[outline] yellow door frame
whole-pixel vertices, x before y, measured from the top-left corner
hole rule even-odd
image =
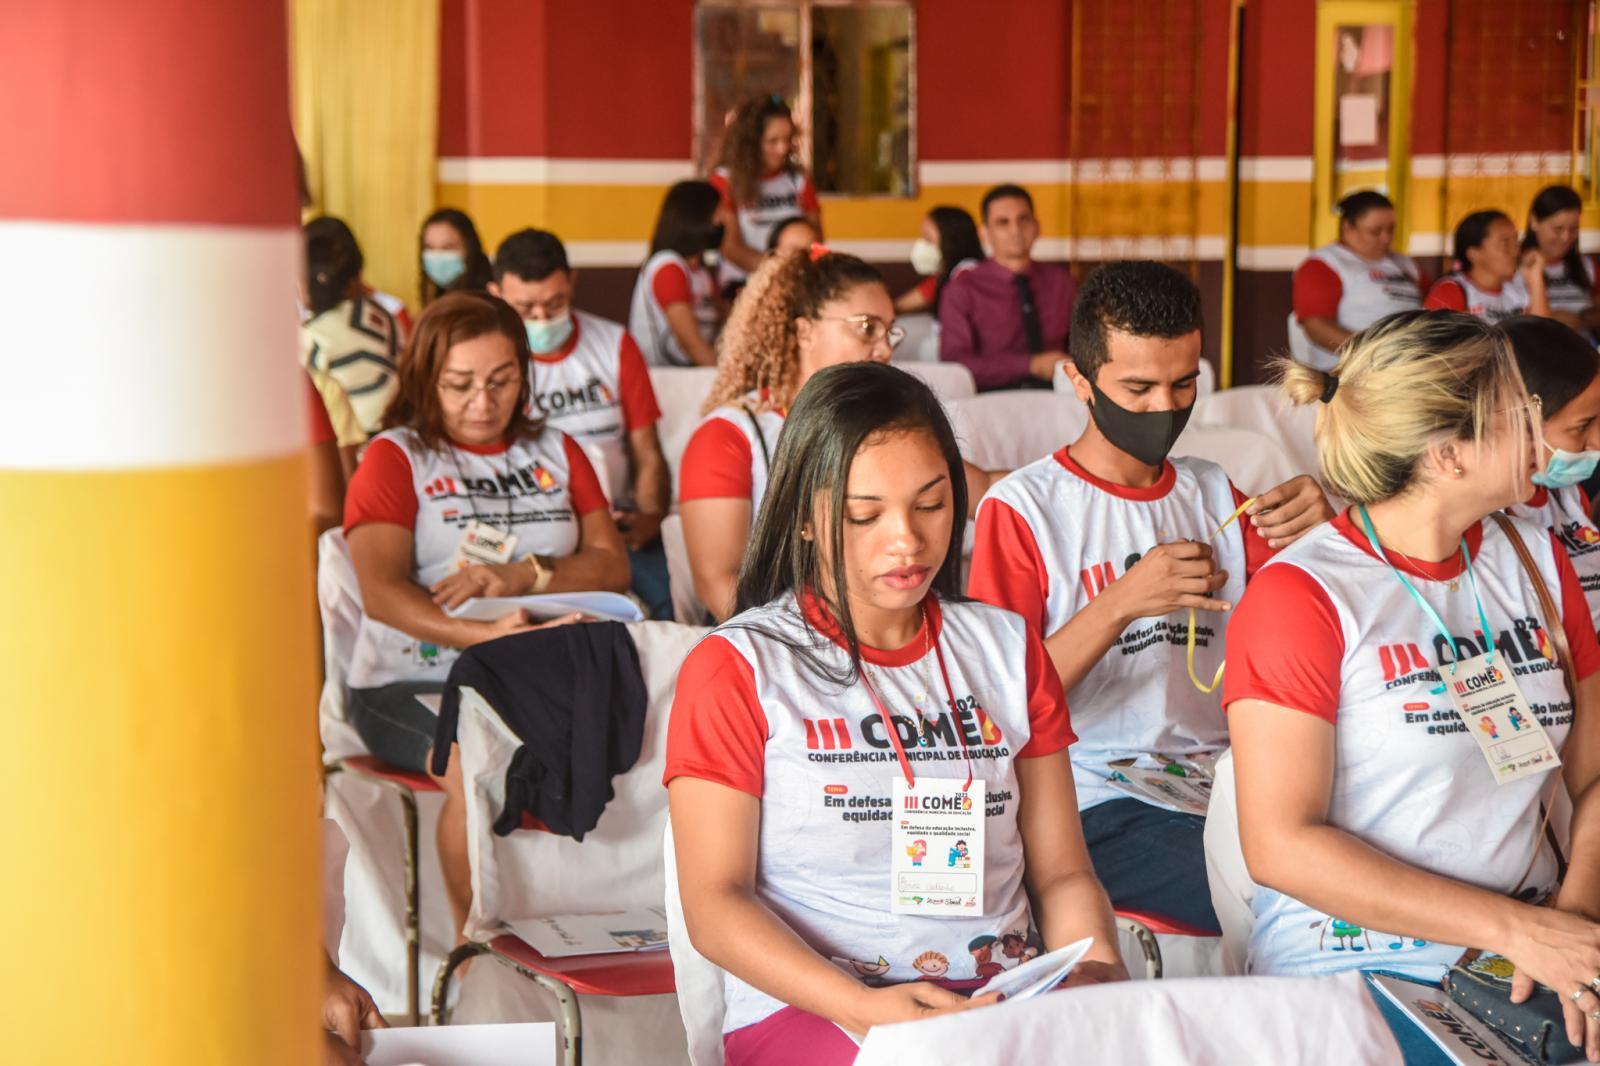
[[[1410,139],[1412,91],[1414,0],[1318,0],[1317,15],[1312,246],[1322,246],[1338,239],[1339,229],[1335,209],[1338,198],[1338,176],[1335,165],[1334,122],[1335,115],[1334,72],[1337,59],[1335,31],[1338,26],[1391,25],[1394,33],[1394,53],[1389,85],[1388,122],[1387,196],[1398,205],[1395,249],[1404,252],[1410,228],[1407,194],[1410,182]]]

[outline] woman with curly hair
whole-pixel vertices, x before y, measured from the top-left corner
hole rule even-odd
[[[790,404],[806,382],[820,369],[837,364],[869,361],[886,362],[905,333],[896,325],[893,304],[881,273],[861,259],[816,245],[810,250],[770,255],[749,279],[719,339],[718,373],[704,408],[706,416],[687,444],[678,474],[680,510],[696,594],[719,622],[732,613],[736,580],[755,513],[765,492],[771,459]],[[999,473],[987,473],[966,463],[966,480],[972,509]]]
[[[797,215],[805,217],[816,231],[821,233],[820,206],[813,182],[803,166],[794,159],[795,125],[790,109],[780,97],[773,95],[751,99],[737,109],[725,132],[720,161],[709,179],[721,196],[723,208],[737,215],[737,225],[727,228],[721,248],[720,283],[725,286],[739,282],[760,265],[774,224]]]

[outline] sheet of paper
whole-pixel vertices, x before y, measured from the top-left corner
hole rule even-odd
[[[449,616],[490,622],[502,617],[519,607],[526,609],[535,620],[546,620],[577,612],[603,620],[634,622],[642,620],[643,616],[636,604],[625,596],[610,592],[574,592],[513,597],[473,598],[446,612]]]
[[[556,958],[576,955],[661,950],[667,948],[667,922],[664,907],[651,908],[595,915],[566,915],[518,921],[511,924],[515,931],[536,950],[547,957]]]
[[[1042,994],[1058,986],[1091,948],[1095,938],[1089,937],[1050,952],[997,975],[973,993],[974,997],[996,992],[1003,993],[1008,1000],[1025,999]]]
[[[504,1024],[397,1028],[364,1031],[362,1052],[367,1066],[556,1066],[556,1028],[553,1022]]]
[[[436,716],[440,713],[442,702],[442,693],[419,693],[414,696],[415,700]]]
[[[1109,774],[1108,783],[1115,789],[1137,798],[1188,813],[1204,816],[1208,809],[1212,783],[1211,769],[1215,759],[1205,758],[1173,758],[1152,754],[1132,759],[1118,760],[1108,764]]]
[[[1423,1029],[1453,1062],[1463,1066],[1491,1065],[1518,1066],[1526,1061],[1516,1048],[1453,1001],[1442,989],[1375,974],[1367,974],[1367,980],[1419,1027]],[[1565,1038],[1561,1035],[1552,1046],[1552,1063],[1582,1063],[1582,1055],[1569,1059],[1561,1058]]]

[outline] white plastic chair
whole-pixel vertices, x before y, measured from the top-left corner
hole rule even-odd
[[[677,621],[689,624],[697,624],[707,616],[707,610],[696,594],[682,523],[681,515],[675,513],[667,516],[662,523],[660,533],[666,558],[674,617]]]
[[[688,1040],[688,1049],[691,1066],[722,1066],[724,1060],[722,1030],[725,1012],[723,971],[694,949],[686,928],[678,885],[672,829],[669,820],[664,831],[663,849],[669,941],[675,976],[678,1003]]]
[[[1238,489],[1252,496],[1265,492],[1300,473],[1275,440],[1253,429],[1200,425],[1191,423],[1175,443],[1171,455],[1206,459],[1219,465]]]
[[[636,646],[649,701],[640,754],[633,767],[613,779],[614,794],[593,830],[581,842],[546,832],[519,831],[500,838],[491,827],[505,803],[505,771],[520,742],[492,707],[475,691],[463,688],[458,726],[458,747],[466,789],[469,860],[474,897],[462,935],[477,950],[457,949],[439,970],[434,986],[434,1019],[442,1022],[454,968],[474,954],[494,954],[484,949],[497,937],[516,933],[520,922],[556,915],[600,913],[662,905],[665,899],[663,836],[666,824],[666,792],[661,786],[668,719],[677,672],[694,643],[708,630],[669,622],[639,622],[628,627]],[[607,1033],[609,1043],[637,1045],[611,1051],[617,1061],[644,1062],[660,1043],[661,1033],[644,1029]],[[577,1060],[584,996],[561,992],[546,981],[539,982],[557,996],[563,1018],[569,1062]]]
[[[362,753],[366,748],[346,718],[346,677],[363,612],[359,586],[342,529],[334,528],[323,533],[318,540],[317,594],[323,634],[324,664],[324,682],[319,702],[319,728],[326,758],[332,760]]]
[[[1314,434],[1316,413],[1313,405],[1292,406],[1278,387],[1271,384],[1229,388],[1198,399],[1190,425],[1195,426],[1252,430],[1269,438],[1285,455],[1294,474],[1318,475],[1319,470]]]
[[[701,410],[716,376],[715,367],[650,367],[649,374],[658,405],[662,413],[657,429],[668,468],[673,472],[675,485],[681,457],[691,435],[701,419]]]
[[[918,312],[897,317],[897,324],[906,331],[905,337],[895,349],[893,358],[895,362],[935,363],[939,361],[939,343],[940,331],[938,319],[930,313]]]
[[[1308,336],[1299,322],[1295,313],[1291,311],[1288,316],[1286,325],[1290,356],[1296,361],[1319,370],[1330,371],[1337,365],[1338,355],[1314,343]]]
[[[1087,407],[1071,396],[1044,390],[1010,390],[971,395],[945,404],[963,457],[985,470],[1014,470],[1054,452],[1077,437],[1088,421]]]
[[[897,367],[923,379],[947,407],[951,401],[976,395],[977,391],[975,381],[970,371],[962,364],[950,362],[901,362]]]
[[[1258,886],[1251,879],[1243,856],[1239,833],[1234,770],[1231,749],[1219,755],[1213,771],[1213,786],[1204,829],[1204,849],[1208,881],[1214,909],[1222,929],[1221,960],[1224,975],[1242,975],[1245,971],[1248,943],[1254,920],[1252,902]]]

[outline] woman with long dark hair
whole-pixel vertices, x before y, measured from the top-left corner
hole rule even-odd
[[[709,182],[694,180],[673,184],[662,201],[651,243],[650,255],[639,274],[632,295],[628,325],[649,366],[715,366],[714,343],[724,310],[717,298],[715,283],[705,263],[706,252],[715,252],[723,243],[726,220],[732,217],[721,205],[718,190]]]
[[[419,236],[419,287],[424,307],[445,293],[463,291],[484,292],[491,278],[491,265],[473,221],[466,213],[450,206],[436,210],[424,220]]]
[[[1551,317],[1574,329],[1592,333],[1600,323],[1600,308],[1596,307],[1600,284],[1593,257],[1582,254],[1579,248],[1582,200],[1576,191],[1564,184],[1544,187],[1533,199],[1522,243],[1523,252],[1537,250],[1542,265]]]
[[[920,234],[911,249],[911,265],[924,280],[895,300],[896,310],[902,314],[928,310],[937,317],[940,295],[953,277],[983,261],[985,254],[975,223],[970,214],[962,208],[944,205],[933,207],[923,221]]]
[[[1014,613],[963,600],[958,591],[967,494],[960,453],[939,401],[922,381],[886,364],[852,363],[820,370],[801,391],[787,419],[737,590],[738,614],[694,648],[680,675],[670,726],[666,773],[685,922],[695,949],[726,971],[724,1041],[727,1063],[846,1063],[858,1049],[843,1033],[968,1007],[960,994],[1037,951],[1092,936],[1095,942],[1073,983],[1124,979],[1108,902],[1093,872],[1082,837],[1066,748],[1074,740],[1060,686],[1037,633]],[[910,801],[953,813],[904,833],[896,816]],[[966,887],[923,894],[914,887],[928,876]],[[997,955],[992,944],[1031,945]]]
[[[776,94],[751,99],[737,109],[726,129],[719,163],[709,179],[721,195],[723,206],[735,217],[737,225],[728,226],[721,248],[722,260],[719,279],[723,285],[735,284],[760,265],[773,224],[790,216],[803,215],[821,233],[820,206],[811,176],[794,157],[796,142],[795,121],[788,105]]]

